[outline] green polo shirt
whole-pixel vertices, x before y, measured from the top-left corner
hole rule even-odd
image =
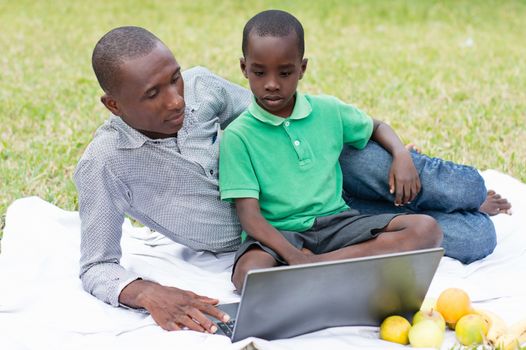
[[[338,159],[344,143],[349,144],[359,149],[365,147],[372,133],[373,127],[372,119],[359,109],[330,96],[309,96],[297,92],[295,104],[292,115],[287,118],[275,116],[261,108],[255,101],[235,120],[226,129],[220,142],[220,171],[219,176],[221,199],[230,201],[236,198],[255,198],[259,200],[261,212],[267,221],[277,229],[301,232],[311,228],[316,217],[334,214],[349,209],[342,198],[342,173]]]

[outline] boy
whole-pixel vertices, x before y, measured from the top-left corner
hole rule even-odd
[[[403,187],[404,202],[411,202],[420,190],[420,182],[409,152],[388,125],[372,119],[359,110],[332,97],[304,95],[296,91],[298,81],[302,78],[307,66],[307,59],[303,58],[304,50],[303,28],[295,17],[283,11],[271,10],[259,13],[248,21],[243,32],[243,57],[240,61],[241,69],[248,81],[254,97],[250,107],[226,128],[220,148],[220,191],[222,200],[235,200],[236,209],[244,232],[248,235],[236,254],[232,281],[238,291],[242,290],[245,275],[250,269],[270,267],[280,264],[297,264],[435,247],[442,242],[442,232],[435,220],[427,215],[361,215],[347,206],[342,198],[342,174],[338,160],[344,143],[363,149],[371,137],[393,155],[392,167],[397,188]]]

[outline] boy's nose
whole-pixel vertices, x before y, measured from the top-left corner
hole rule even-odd
[[[265,89],[268,91],[274,91],[279,90],[279,85],[276,80],[277,79],[270,79],[266,81],[265,85]]]

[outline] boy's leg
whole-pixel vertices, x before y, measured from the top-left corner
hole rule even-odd
[[[259,242],[248,236],[239,248],[235,256],[232,277],[232,281],[238,292],[241,293],[246,275],[251,269],[266,268],[273,267],[279,265],[286,264],[286,261],[281,258],[275,251]],[[290,231],[280,231],[283,236],[294,246],[298,249],[302,249],[304,244],[302,236],[299,233]]]
[[[232,277],[232,281],[238,293],[241,293],[243,286],[246,274],[253,269],[274,267],[278,265],[277,260],[270,254],[257,246],[253,246],[239,257],[236,261],[233,272]]]
[[[343,188],[348,205],[364,214],[377,214],[389,212],[403,212],[429,214],[437,220],[444,233],[443,245],[446,255],[467,263],[483,258],[492,252],[496,243],[496,234],[494,225],[488,216],[478,210],[481,205],[488,203],[493,210],[496,205],[508,210],[510,206],[506,200],[499,202],[492,196],[488,196],[483,180],[477,170],[471,167],[460,165],[412,152],[413,159],[422,183],[422,190],[412,203],[403,207],[394,206],[394,196],[388,192],[388,175],[392,160],[391,155],[377,143],[371,141],[363,150],[357,150],[346,145],[340,157],[343,176]],[[477,242],[469,245],[465,242]]]
[[[492,253],[496,245],[496,235],[495,228],[492,221],[489,216],[479,211],[458,211],[450,213],[446,213],[438,211],[425,210],[419,213],[428,215],[434,218],[440,226],[443,232],[443,239],[442,246],[445,250],[445,255],[456,259],[465,264],[481,259]],[[414,213],[403,207],[395,207],[390,203],[383,201],[372,201],[354,198],[347,202],[351,208],[356,209],[362,214],[366,214],[373,215],[387,212],[404,213]]]
[[[329,245],[326,247],[328,252],[316,255],[316,261],[327,261],[399,252],[431,248],[440,246],[442,239],[442,232],[436,221],[431,216],[414,214],[416,215],[402,215],[394,217],[380,232],[375,238],[351,245],[345,246],[340,248]]]
[[[411,204],[405,205],[409,209],[416,212],[424,210],[434,210],[448,213],[460,210],[478,210],[485,200],[487,195],[487,191],[483,179],[475,168],[435,158],[431,158],[420,153],[412,152],[412,157],[416,168],[419,174],[422,186],[422,190]],[[395,195],[389,193],[388,176],[392,161],[391,155],[377,143],[370,141],[364,149],[357,150],[349,146],[345,146],[340,157],[340,162],[343,174],[343,189],[349,197],[371,200],[384,201],[393,204]]]

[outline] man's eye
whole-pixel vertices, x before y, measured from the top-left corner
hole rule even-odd
[[[156,97],[158,93],[157,90],[150,90],[146,95],[146,96],[148,99],[152,99]]]
[[[179,80],[179,76],[177,75],[173,77],[172,76],[171,82],[172,84],[177,82]]]

